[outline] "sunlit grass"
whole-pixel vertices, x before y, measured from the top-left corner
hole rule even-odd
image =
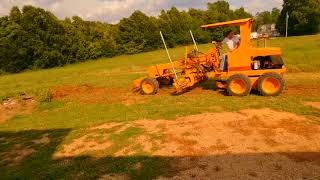
[[[121,102],[99,103],[82,103],[71,100],[40,102],[32,114],[20,115],[0,124],[0,132],[5,132],[3,136],[9,136],[11,132],[22,132],[21,136],[38,136],[38,131],[45,132],[51,132],[57,135],[57,141],[53,141],[49,149],[39,149],[44,154],[39,154],[24,165],[13,168],[0,167],[0,171],[8,173],[6,177],[32,177],[33,166],[39,167],[34,171],[39,175],[48,175],[53,178],[78,178],[70,175],[79,173],[69,165],[61,174],[55,174],[55,170],[59,172],[66,162],[62,161],[58,162],[47,158],[55,151],[54,147],[61,148],[64,143],[71,142],[76,138],[86,134],[88,128],[101,124],[112,122],[129,122],[141,119],[153,120],[162,119],[175,119],[179,117],[203,113],[218,113],[222,111],[237,111],[245,109],[269,108],[278,111],[290,112],[317,120],[320,116],[320,110],[304,104],[309,101],[320,102],[320,94],[315,90],[307,91],[311,89],[320,89],[320,56],[318,52],[320,48],[320,35],[315,36],[293,37],[287,39],[283,38],[270,39],[267,46],[282,47],[283,54],[289,73],[285,76],[287,84],[287,92],[300,88],[299,93],[285,93],[279,97],[263,97],[253,94],[247,97],[241,98],[224,96],[223,92],[215,90],[212,80],[200,84],[196,92],[191,91],[179,96],[173,96],[169,93],[161,93],[155,96],[149,96],[141,98],[139,94],[132,94],[135,98],[133,103],[127,104]],[[129,56],[121,56],[113,58],[96,60],[55,69],[24,72],[24,73],[0,76],[0,100],[8,98],[17,97],[21,94],[27,94],[36,98],[53,87],[68,85],[89,85],[94,87],[117,88],[124,90],[129,93],[131,89],[132,81],[147,74],[147,66],[168,62],[164,49],[156,51]],[[133,157],[131,158],[117,159],[117,163],[113,163],[114,158],[107,158],[96,164],[84,158],[80,161],[86,164],[78,169],[94,168],[90,174],[85,174],[84,177],[93,177],[104,172],[100,166],[107,163],[110,172],[119,173],[129,173],[133,177],[153,177],[163,172],[164,159],[155,158]],[[114,147],[114,151],[131,143],[129,138],[144,133],[142,129],[133,128],[112,136],[112,140],[118,145]],[[184,47],[179,47],[174,49],[170,49],[173,59],[184,56]],[[142,161],[145,165],[141,172],[126,168],[133,164]],[[206,44],[198,46],[201,51],[206,52],[213,45]],[[0,152],[9,150],[9,145],[0,144]],[[117,96],[122,94],[113,93],[109,96]],[[64,135],[60,138],[59,133]]]
[[[131,81],[145,74],[147,66],[168,62],[166,54],[163,50],[157,50],[157,51],[128,56],[121,56],[113,58],[96,60],[74,65],[70,65],[62,68],[56,68],[48,70],[31,71],[18,74],[0,76],[0,98],[15,96],[22,93],[35,94],[42,89],[63,84],[89,84],[97,86],[106,86],[127,88],[131,87]],[[318,52],[320,48],[320,35],[316,35],[314,36],[310,36],[272,39],[268,41],[268,46],[281,47],[283,51],[283,56],[289,71],[290,72],[320,72],[320,53]],[[185,49],[183,46],[170,50],[173,59],[175,59],[183,57]],[[205,52],[213,46],[209,44],[208,44],[198,46],[201,51]]]

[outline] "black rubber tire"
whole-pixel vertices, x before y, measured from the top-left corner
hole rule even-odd
[[[156,79],[152,78],[146,78],[141,82],[140,89],[140,94],[145,95],[154,95],[158,93],[159,89],[159,83]],[[142,87],[145,82],[146,84],[146,82],[150,84],[152,84],[152,85],[154,88],[153,92],[149,93],[145,92],[144,91]]]
[[[252,88],[252,84],[249,78],[248,77],[248,76],[241,74],[236,74],[232,76],[227,80],[226,91],[227,89],[227,94],[230,96],[236,96],[241,97],[246,96],[250,94]],[[244,83],[245,81],[246,89],[243,93],[240,94],[233,91],[230,87],[231,83],[235,80],[243,80]]]
[[[257,85],[259,93],[263,96],[277,96],[281,95],[285,88],[285,83],[284,79],[280,74],[272,72],[268,73],[266,73],[261,76],[258,80],[258,84]],[[280,84],[280,87],[278,91],[274,93],[271,94],[265,91],[262,86],[265,79],[270,78],[270,77],[274,78],[278,80]]]

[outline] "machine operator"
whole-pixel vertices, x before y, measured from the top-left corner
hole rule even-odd
[[[238,48],[240,44],[240,39],[237,35],[236,37],[234,31],[231,30],[227,32],[225,38],[222,42],[222,43],[226,44],[228,48],[228,52],[231,52]],[[223,54],[225,55],[222,55],[221,67],[220,67],[222,71],[226,71],[227,69],[227,60],[228,62],[227,58],[227,54]]]

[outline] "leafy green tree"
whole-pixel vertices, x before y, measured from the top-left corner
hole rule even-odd
[[[193,30],[198,24],[194,22],[192,17],[186,12],[184,11],[180,12],[177,8],[174,7],[167,11],[162,11],[159,17],[159,25],[161,30],[162,30],[167,42],[171,48],[172,47],[173,47],[180,44],[181,45],[190,44],[192,41],[189,32],[189,30]]]
[[[147,16],[140,11],[136,11],[128,18],[122,19],[118,25],[119,29],[118,34],[116,41],[119,45],[119,50],[121,53],[132,54],[151,50],[155,49],[159,47],[159,34],[158,36],[159,31],[154,19]]]
[[[16,23],[19,23],[21,20],[22,14],[20,10],[17,6],[15,6],[11,9],[10,16],[9,14],[10,21],[12,21]]]
[[[24,32],[20,26],[14,22],[9,20],[8,17],[0,18],[0,67],[2,71],[7,72],[18,72],[29,67],[28,66],[27,60],[30,58],[28,54],[28,50],[26,46],[28,41],[26,32]]]
[[[279,17],[278,21],[277,26],[280,32],[280,33],[285,34],[286,26],[286,14],[288,13],[290,17],[288,26],[289,26],[288,30],[288,34],[291,35],[298,35],[315,34],[320,32],[320,1],[318,0],[284,0],[283,4],[283,8]]]
[[[227,21],[233,19],[231,18],[233,13],[231,9],[230,11],[230,6],[228,2],[223,0],[219,0],[219,1],[213,3],[209,3],[207,4],[208,8],[207,12],[208,20],[210,23],[221,22]]]
[[[204,24],[243,18],[252,16],[242,8],[231,11],[228,1],[218,1],[214,3],[208,3],[208,10],[191,9],[187,11],[180,11],[174,7],[167,11],[163,10],[159,17],[149,17],[140,11],[136,11],[128,18],[123,18],[119,23],[115,25],[99,22],[94,22],[86,21],[77,16],[60,20],[50,12],[43,9],[31,6],[24,6],[21,10],[17,7],[13,7],[9,15],[4,17],[0,17],[0,73],[7,72],[19,72],[26,69],[43,68],[50,68],[63,65],[85,61],[89,59],[97,59],[101,57],[110,57],[121,54],[131,54],[153,50],[161,47],[162,43],[158,32],[162,30],[170,47],[181,45],[191,44],[192,41],[188,30],[192,31],[198,43],[206,43],[219,37],[223,38],[223,34],[227,29],[219,29],[204,31],[199,27]]]
[[[221,22],[238,19],[249,18],[253,16],[250,13],[246,12],[244,8],[242,7],[233,11],[233,10],[230,9],[230,4],[226,1],[221,0],[213,3],[208,3],[208,10],[206,11],[207,17],[207,23],[212,23]],[[217,41],[221,41],[225,38],[225,33],[230,30],[237,32],[239,31],[239,27],[228,27],[224,28],[220,28],[210,29],[209,31],[211,35],[211,39]]]
[[[262,25],[269,24],[276,24],[279,18],[280,14],[280,10],[277,8],[273,8],[271,12],[267,11],[260,12],[256,14],[253,28],[256,32]]]
[[[278,20],[281,13],[281,10],[277,8],[273,8],[271,12],[271,17],[272,23],[277,23]]]
[[[250,13],[246,12],[244,8],[243,7],[239,7],[241,8],[234,10],[233,17],[231,18],[235,19],[239,19],[252,18],[252,15]]]
[[[256,32],[262,25],[274,23],[272,21],[272,17],[270,12],[268,11],[263,11],[265,12],[260,12],[256,14],[254,23],[253,28]]]

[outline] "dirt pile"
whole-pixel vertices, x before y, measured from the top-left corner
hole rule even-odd
[[[4,138],[0,138],[0,143],[1,145],[5,145],[13,143],[12,147],[7,151],[0,152],[0,163],[1,165],[14,166],[20,165],[22,163],[29,157],[33,154],[36,153],[39,147],[43,147],[49,144],[51,141],[49,137],[49,134],[43,134],[42,136],[29,142],[27,141],[29,140],[22,138],[24,137]],[[28,142],[29,143],[24,144],[22,144],[26,142]]]
[[[260,110],[244,110],[237,113],[228,112],[224,113],[216,113],[197,115],[179,118],[175,121],[171,121],[161,120],[157,121],[143,120],[134,122],[135,124],[144,128],[151,134],[164,134],[163,143],[157,142],[161,145],[158,150],[154,152],[154,155],[167,156],[174,156],[211,155],[230,153],[245,153],[268,152],[287,152],[288,150],[296,152],[308,151],[315,152],[320,151],[320,145],[317,139],[320,138],[320,126],[313,124],[309,124],[304,117],[297,116],[297,115],[284,112],[277,112],[267,109]]]
[[[30,97],[22,97],[18,99],[12,99],[5,101],[1,104],[0,105],[0,123],[4,122],[15,116],[23,114],[31,114],[35,108],[37,103]]]
[[[21,145],[16,145],[12,150],[6,153],[2,153],[0,154],[2,158],[1,158],[0,162],[3,164],[7,164],[9,166],[14,166],[18,165],[22,162],[33,153],[36,152],[34,149],[20,146]]]
[[[126,89],[122,88],[112,88],[98,87],[86,85],[81,85],[83,86],[66,86],[52,87],[51,90],[53,95],[53,99],[58,101],[60,100],[73,101],[88,104],[99,104],[118,103],[122,103],[126,105],[131,105],[135,103],[136,102],[144,102],[144,98],[133,93]]]
[[[318,85],[288,85],[286,88],[286,89],[283,94],[283,96],[303,96],[307,95],[310,96],[314,96],[318,94],[319,92],[320,86]]]
[[[162,177],[159,179],[208,179],[214,177],[217,179],[248,179],[252,178],[265,179],[285,179],[289,177],[292,179],[311,178],[319,175],[320,169],[320,125],[309,123],[306,118],[289,113],[283,112],[278,112],[268,109],[261,109],[259,110],[245,110],[238,112],[211,113],[178,118],[179,119],[173,121],[167,120],[140,120],[124,124],[120,123],[110,123],[91,128],[90,130],[94,135],[95,131],[103,132],[103,142],[101,142],[98,149],[95,143],[87,140],[83,140],[83,137],[64,147],[66,152],[72,147],[76,148],[68,155],[77,156],[84,152],[103,151],[107,152],[114,145],[110,138],[111,135],[118,134],[131,127],[143,129],[143,133],[135,137],[130,137],[130,143],[109,156],[133,156],[143,152],[159,157],[168,157],[173,159],[171,164],[173,172],[171,177]],[[94,141],[95,137],[90,140]]]
[[[108,141],[108,139],[104,139],[99,142],[95,141],[97,140],[93,140],[94,138],[94,134],[89,134],[74,140],[72,143],[65,146],[64,147],[63,151],[58,152],[53,155],[54,158],[57,159],[65,157],[73,157],[81,154],[86,152],[95,151],[99,151],[104,150],[108,148],[112,145],[111,142]]]
[[[306,102],[305,104],[306,106],[310,106],[315,108],[320,109],[320,102]]]

